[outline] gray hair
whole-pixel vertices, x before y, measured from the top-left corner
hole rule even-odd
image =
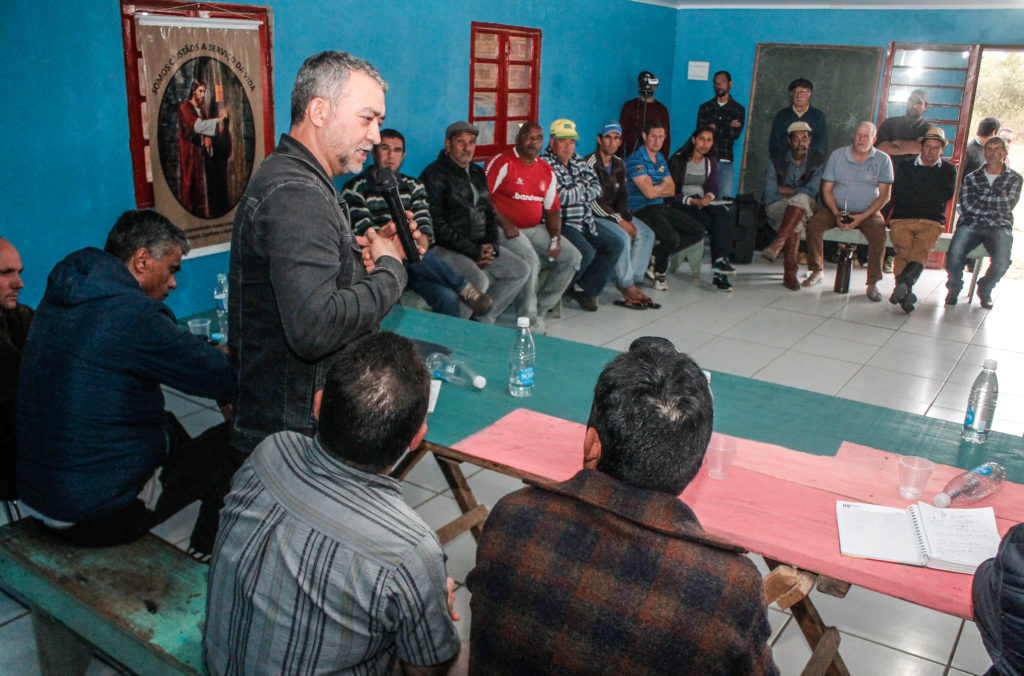
[[[389,86],[376,68],[368,62],[346,52],[334,51],[326,51],[307,58],[301,67],[296,77],[291,96],[291,125],[297,125],[303,120],[310,102],[317,97],[325,99],[333,106],[344,96],[346,82],[351,71],[359,71],[373,78],[386,93]]]
[[[145,248],[155,259],[160,260],[176,248],[180,248],[183,255],[191,251],[191,245],[186,234],[166,217],[153,210],[128,210],[121,215],[111,230],[105,243],[104,250],[127,264],[138,249]]]

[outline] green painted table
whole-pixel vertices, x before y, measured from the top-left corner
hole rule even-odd
[[[960,424],[714,371],[711,384],[715,399],[715,430],[729,435],[764,442],[819,455],[834,455],[844,440],[905,455],[919,455],[937,462],[967,469],[987,461],[998,461],[1007,468],[1009,480],[1024,484],[1024,439],[994,431],[983,446],[961,441]],[[429,419],[428,441],[447,447],[493,423],[516,408],[525,408],[585,424],[589,415],[593,387],[603,366],[618,353],[612,350],[544,336],[535,336],[537,358],[535,396],[519,400],[507,394],[507,354],[514,337],[514,329],[490,326],[397,306],[385,319],[381,327],[408,337],[446,345],[489,380],[483,392],[444,385],[436,409]],[[969,387],[964,387],[965,405]]]

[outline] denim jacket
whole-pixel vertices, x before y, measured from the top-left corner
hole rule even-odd
[[[350,229],[348,213],[326,171],[303,144],[284,133],[277,148],[261,165],[239,203],[233,226],[229,279],[229,345],[239,377],[231,442],[246,453],[273,432],[291,430],[310,436],[314,435],[313,396],[322,386],[333,355],[353,339],[374,330],[400,296],[408,278],[401,260],[380,256],[372,273],[366,274],[361,261],[361,251]]]

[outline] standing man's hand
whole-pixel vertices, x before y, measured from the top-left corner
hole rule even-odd
[[[400,244],[394,240],[398,238],[394,233],[394,224],[390,224],[392,236],[383,236],[372,228],[367,229],[365,236],[356,236],[356,241],[362,248],[362,261],[367,273],[372,271],[378,258],[383,255],[387,255],[401,261],[404,257],[402,253]],[[389,227],[385,226],[382,231]]]

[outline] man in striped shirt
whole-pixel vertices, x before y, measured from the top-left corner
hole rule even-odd
[[[386,167],[394,172],[402,204],[417,226],[419,244],[425,251],[420,262],[407,266],[410,288],[424,299],[435,312],[467,318],[474,314],[484,317],[492,307],[492,299],[455,271],[430,248],[434,236],[426,189],[421,182],[399,172],[405,157],[405,138],[398,130],[385,129],[380,132],[381,142],[373,147],[374,164],[364,170],[345,187],[342,197],[348,203],[354,234],[362,236],[369,227],[379,229],[392,221],[392,216],[376,177],[378,167]]]
[[[390,674],[399,661],[405,674],[444,674],[459,652],[460,642],[454,623],[452,580],[446,577],[443,552],[435,534],[402,499],[400,483],[386,474],[408,447],[415,448],[425,436],[429,376],[411,341],[392,333],[371,333],[348,345],[331,365],[324,388],[313,399],[319,426],[315,439],[293,432],[281,432],[264,439],[234,477],[231,494],[226,498],[210,573],[204,648],[209,674]]]

